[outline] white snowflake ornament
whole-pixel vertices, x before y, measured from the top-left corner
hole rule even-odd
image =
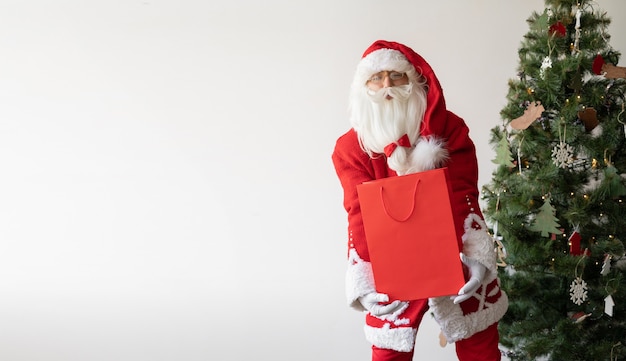
[[[581,278],[577,277],[570,286],[570,298],[573,303],[580,305],[587,300],[587,285],[585,281]]]
[[[574,149],[570,145],[566,143],[561,141],[558,145],[554,147],[551,154],[553,158],[553,163],[559,167],[564,169],[568,167],[569,164],[573,162],[573,157]]]

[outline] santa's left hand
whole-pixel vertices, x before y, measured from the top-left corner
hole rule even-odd
[[[462,253],[460,253],[460,257],[462,262],[467,266],[469,270],[470,278],[468,282],[460,289],[457,296],[453,296],[454,304],[458,304],[470,298],[476,291],[480,286],[485,276],[486,272],[486,267],[474,259],[469,258]]]

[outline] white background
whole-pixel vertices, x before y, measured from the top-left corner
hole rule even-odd
[[[517,51],[532,11],[543,11],[542,0],[407,1],[337,0],[302,1],[106,0],[1,0],[0,15],[0,359],[9,361],[182,360],[368,360],[370,351],[362,332],[362,315],[346,307],[343,288],[346,248],[346,221],[341,190],[330,157],[336,138],[348,129],[347,98],[352,73],[363,51],[376,39],[400,41],[414,48],[433,66],[443,86],[449,108],[466,119],[478,149],[481,185],[489,181],[494,153],[488,143],[490,129],[500,122],[499,111],[506,103],[507,81],[517,75]],[[418,337],[418,359],[454,360],[453,346],[438,346],[438,329],[428,314]],[[614,49],[626,52],[626,4],[621,0],[598,1],[597,7],[607,10],[613,21],[609,31]]]

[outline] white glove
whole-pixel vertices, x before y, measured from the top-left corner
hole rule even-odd
[[[470,278],[468,282],[460,289],[457,296],[453,296],[454,304],[458,304],[470,298],[476,291],[480,286],[485,276],[487,268],[476,260],[471,258],[469,258],[462,253],[460,253],[460,257],[462,262],[467,266],[469,270]]]
[[[407,302],[396,300],[388,304],[379,304],[382,302],[388,302],[389,298],[387,294],[372,292],[358,298],[358,300],[365,309],[375,316],[381,316],[385,315],[392,314],[401,308],[404,307]]]

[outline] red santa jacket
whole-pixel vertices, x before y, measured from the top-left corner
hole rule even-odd
[[[334,165],[344,191],[344,207],[348,213],[349,231],[351,237],[350,248],[355,248],[362,260],[369,261],[369,257],[360,210],[356,186],[364,182],[397,175],[387,164],[385,155],[380,155],[370,158],[361,148],[355,131],[351,129],[338,139],[332,157]],[[475,147],[469,136],[469,130],[464,121],[453,113],[449,113],[444,132],[440,136],[445,143],[450,158],[447,164],[453,192],[451,197],[458,235],[463,234],[463,222],[471,211],[483,218],[479,208],[477,183],[478,179],[478,171]],[[464,247],[459,238],[459,250]]]

